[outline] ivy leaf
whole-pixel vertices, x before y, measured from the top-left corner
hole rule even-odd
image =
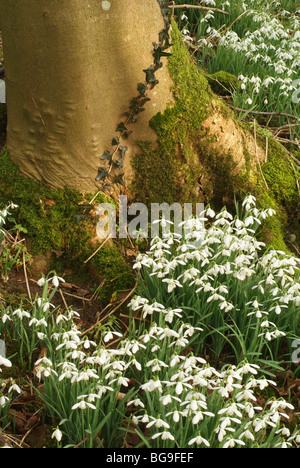
[[[154,46],[154,50],[153,54],[154,58],[154,63],[156,64],[160,64],[160,58],[162,57],[166,57],[171,55],[172,54],[164,51],[169,47],[161,46],[159,45],[154,42],[153,44]]]
[[[121,146],[120,145],[119,150],[121,153],[121,157],[123,160],[128,149],[128,147],[126,146]]]
[[[119,137],[114,137],[112,140],[112,146],[117,146],[119,143],[120,142]]]
[[[122,135],[124,139],[127,139],[130,135],[130,134],[134,132],[132,131],[124,131]]]
[[[167,48],[171,46],[170,41],[170,37],[169,32],[170,28],[169,24],[164,30],[159,33],[159,39],[160,43],[163,43],[164,41],[166,48]]]
[[[109,160],[110,163],[112,160],[112,156],[108,150],[107,151],[106,150],[100,158],[102,160]]]
[[[105,168],[101,167],[98,170],[98,174],[95,180],[98,181],[105,180],[105,179],[109,174],[107,170]]]
[[[149,88],[144,84],[143,83],[139,83],[137,88],[139,92],[140,97],[144,97],[146,92]]]
[[[160,82],[156,79],[155,74],[155,70],[153,65],[152,65],[147,69],[142,70],[145,72],[146,76],[146,82],[152,85],[153,86],[157,85]]]
[[[119,175],[115,178],[114,182],[115,184],[119,184],[123,186],[125,186],[125,183],[123,179],[124,173],[123,173]]]
[[[128,149],[127,146],[119,146],[119,148],[118,148],[121,154],[121,157],[117,160],[114,161],[113,164],[118,167],[121,168],[123,167],[123,161],[125,157],[126,153]]]
[[[124,133],[122,132],[127,131],[127,127],[125,126],[124,122],[121,122],[116,129],[116,132],[119,132]]]

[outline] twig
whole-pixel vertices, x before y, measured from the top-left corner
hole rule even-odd
[[[106,243],[111,237],[111,235],[109,235],[104,241],[97,249],[88,259],[84,261],[84,265],[85,264],[95,256]]]
[[[63,301],[64,305],[66,309],[67,310],[68,310],[68,306],[65,299],[64,295],[61,289],[59,289],[60,294]]]
[[[70,297],[72,297],[76,299],[84,301],[90,302],[93,300],[90,298],[85,298],[84,296],[80,296],[69,293],[68,294],[65,290],[64,294]]]
[[[299,120],[299,118],[293,115],[287,113],[273,112],[254,111],[250,111],[245,109],[237,108],[236,106],[235,110],[239,112],[246,112],[250,114],[259,115],[273,116],[282,117],[280,116],[284,117],[293,118],[291,119]]]
[[[88,436],[80,442],[80,443],[73,447],[74,449],[78,448],[83,444],[89,440],[92,436],[92,434],[91,434]]]
[[[130,298],[134,293],[137,288],[138,284],[137,282],[134,287],[126,297],[111,311],[104,317],[100,320],[99,319],[98,323],[102,323],[104,321],[110,316],[114,313]]]
[[[126,297],[121,301],[120,301],[118,305],[114,308],[106,315],[102,319],[98,319],[96,323],[92,325],[89,329],[84,331],[80,336],[84,336],[85,335],[89,332],[93,330],[98,324],[103,322],[104,321],[110,316],[118,310],[134,293],[138,285],[138,283],[136,283],[134,287]],[[103,309],[102,313],[112,305],[110,304]]]
[[[92,204],[97,197],[102,191],[103,190],[99,190],[89,203],[90,204]]]
[[[171,4],[172,9],[198,9],[206,11],[211,11],[219,13],[226,15],[229,15],[229,13],[225,11],[215,8],[206,7],[199,5],[191,5],[187,4],[177,5]]]
[[[30,428],[25,434],[22,438],[20,442],[20,446],[22,446],[25,440],[30,433],[37,425],[36,424]]]
[[[288,124],[277,128],[273,134],[273,136],[274,138],[281,133],[283,132],[281,131],[287,130],[291,128],[299,127],[300,125],[300,124]]]
[[[281,144],[281,145],[284,149],[290,158],[294,160],[293,161],[297,163],[297,165],[299,165],[300,167],[300,161],[289,151],[284,147],[285,146]]]

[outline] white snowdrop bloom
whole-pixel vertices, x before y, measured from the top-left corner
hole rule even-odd
[[[8,321],[11,322],[12,320],[12,318],[6,313],[4,313],[1,318],[3,324],[4,324]]]
[[[247,430],[240,434],[240,439],[245,438],[248,440],[250,440],[255,441],[255,437],[251,431],[247,429]]]
[[[19,386],[15,383],[13,383],[8,390],[8,393],[14,392],[18,392],[16,393],[21,394],[22,391],[21,390]]]
[[[47,337],[47,335],[41,332],[37,332],[37,338],[38,336],[39,340],[44,341]]]
[[[0,396],[0,408],[2,408],[6,406],[7,404],[8,401],[9,403],[9,399],[5,396],[1,395],[3,396]]]
[[[168,394],[161,397],[160,398],[161,403],[165,406],[172,402],[174,400],[178,402],[179,403],[181,402],[180,398],[174,396],[169,394]]]
[[[178,287],[181,288],[183,287],[178,280],[172,279],[168,279],[166,278],[161,281],[164,282],[168,284],[168,293],[170,293],[175,289]]]
[[[63,435],[61,431],[60,431],[58,427],[52,434],[51,437],[52,439],[56,439],[59,443],[62,439]]]
[[[223,448],[233,448],[237,445],[245,446],[245,442],[244,442],[239,439],[235,439],[231,437],[229,437],[228,439],[227,437],[225,444],[224,442]]]
[[[12,314],[13,316],[17,316],[19,319],[23,320],[24,317],[29,318],[31,317],[30,313],[20,309],[15,310]]]
[[[92,346],[96,347],[98,345],[95,342],[87,339],[86,339],[82,342],[83,344],[84,349],[90,349],[91,345]]]
[[[38,286],[42,287],[46,282],[45,278],[44,277],[40,278],[37,282]]]
[[[200,435],[197,436],[189,441],[188,444],[189,445],[197,444],[198,445],[203,445],[201,444],[208,446],[206,447],[210,447],[210,445],[208,441]]]
[[[55,275],[54,277],[53,275],[53,278],[47,281],[51,281],[52,279],[52,283],[55,287],[59,287],[60,282],[64,283],[65,281],[64,279],[60,277]]]
[[[53,366],[53,364],[51,360],[45,356],[41,358],[35,362],[36,367],[37,366],[42,363],[43,364],[48,366],[51,367]]]
[[[157,433],[151,437],[153,438],[151,439],[155,439],[159,437],[163,440],[170,440],[174,441],[175,440],[173,435],[169,432],[168,431],[164,431],[160,433]]]
[[[162,392],[162,385],[160,381],[159,380],[155,380],[155,381],[151,379],[152,380],[150,380],[144,384],[142,384],[140,388],[143,390],[145,390],[151,392],[156,390],[160,390],[158,391]]]
[[[153,426],[153,425],[157,428],[163,428],[161,427],[168,429],[170,428],[169,424],[161,419],[162,418],[157,418],[150,416],[149,417],[151,420],[147,425],[146,427],[149,428]]]
[[[30,320],[29,325],[30,326],[34,325],[38,327],[38,326],[42,326],[46,327],[48,326],[47,321],[43,318],[39,320],[38,320],[35,318],[34,318]]]
[[[58,377],[58,375],[50,366],[48,367],[40,366],[40,365],[36,367],[35,372],[36,370],[36,375],[39,380],[41,380],[42,376],[46,378],[53,374]]]
[[[72,406],[72,410],[81,409],[79,410],[84,410],[89,408],[95,410],[96,410],[96,406],[89,402],[87,402],[83,400],[80,401],[80,402]]]
[[[137,399],[129,401],[127,404],[127,406],[131,406],[132,405],[136,407],[139,407],[144,408],[145,406],[142,401],[138,398]]]
[[[117,332],[113,332],[109,331],[109,332],[104,333],[104,337],[103,341],[106,343],[114,338],[114,336],[118,337],[122,337],[123,335],[121,333]]]
[[[9,368],[12,367],[12,364],[10,360],[6,358],[4,358],[1,354],[0,356],[0,366],[4,366]]]

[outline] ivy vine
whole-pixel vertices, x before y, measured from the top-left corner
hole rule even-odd
[[[147,102],[151,100],[147,95],[147,91],[152,89],[159,84],[155,74],[163,65],[161,58],[170,56],[172,54],[166,51],[171,47],[170,38],[170,22],[171,10],[168,6],[168,1],[164,0],[157,0],[161,9],[164,21],[164,28],[159,34],[159,43],[153,42],[153,62],[148,68],[143,70],[145,74],[145,83],[138,83],[137,87],[138,95],[131,100],[128,111],[124,113],[124,118],[117,126],[115,131],[118,135],[113,138],[111,144],[113,151],[106,150],[100,157],[101,161],[106,162],[106,166],[100,166],[95,180],[101,184],[99,191],[111,190],[111,184],[119,184],[125,187],[124,176],[122,170],[124,161],[128,147],[122,143],[125,140],[131,135],[132,131],[126,126],[130,123],[136,123],[141,112],[145,111],[145,106]]]

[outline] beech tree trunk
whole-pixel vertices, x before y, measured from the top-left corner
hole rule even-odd
[[[93,191],[98,187],[95,181],[100,163],[99,158],[105,150],[111,150],[111,142],[118,124],[129,107],[130,100],[137,95],[137,84],[146,80],[144,71],[153,63],[153,41],[158,42],[158,34],[165,26],[157,0],[0,0],[0,26],[3,38],[8,115],[7,138],[7,149],[12,159],[26,176],[45,181],[54,187],[68,186],[81,191]],[[149,127],[148,123],[152,116],[165,109],[168,102],[172,101],[171,82],[166,66],[156,72],[159,80],[159,92],[154,87],[150,101],[134,126],[134,134],[126,141],[129,156],[135,149],[135,140],[155,140],[155,134]],[[125,174],[130,174],[128,159]]]

